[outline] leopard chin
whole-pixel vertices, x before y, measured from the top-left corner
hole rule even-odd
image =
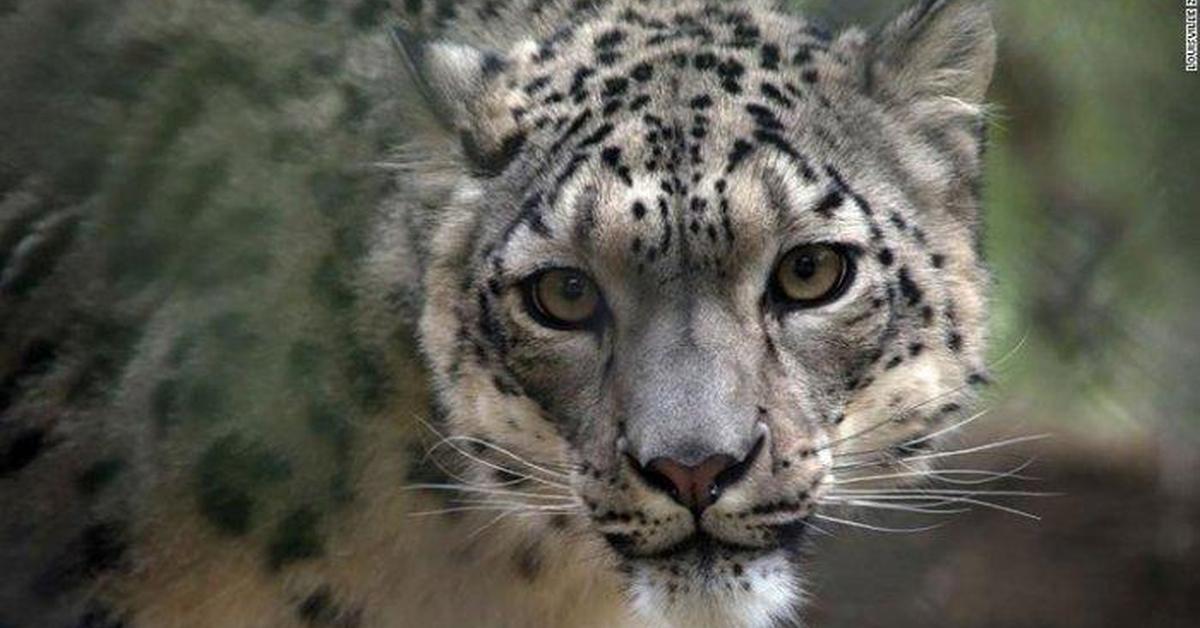
[[[702,549],[693,549],[667,558],[639,559],[631,562],[629,593],[635,611],[653,625],[665,626],[763,628],[779,625],[797,625],[804,595],[798,569],[788,551],[783,549],[747,551],[709,552]]]

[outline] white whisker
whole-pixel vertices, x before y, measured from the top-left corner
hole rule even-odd
[[[866,494],[875,495],[919,495],[939,497],[946,496],[969,495],[981,495],[1011,497],[1050,497],[1061,496],[1061,494],[1044,492],[1005,490],[980,490],[929,488],[888,488],[879,490],[871,489],[840,489],[831,491],[830,495],[839,495],[850,496]]]
[[[914,528],[893,528],[882,526],[878,526],[861,522],[850,520],[819,514],[814,514],[813,517],[834,523],[880,532],[893,533],[917,533],[932,530],[941,527],[942,523]]]
[[[570,475],[554,471],[532,462],[500,446],[485,440],[470,436],[459,435],[461,436],[452,436],[447,439],[448,442],[459,441],[459,440],[471,443],[476,443],[482,446],[487,447],[531,468],[556,478],[569,479]]]
[[[1015,437],[981,445],[961,449],[936,452],[905,457],[905,461],[928,460],[964,455],[997,449],[1021,443],[1038,441],[1052,438],[1050,433],[1037,434]]]
[[[404,486],[400,490],[409,491],[441,491],[505,497],[522,498],[544,501],[576,501],[571,494],[563,493],[538,493],[491,489],[493,488],[450,484],[414,484]]]
[[[927,502],[933,497],[942,499],[936,504],[922,503],[923,507],[927,507],[952,503],[976,505],[1016,515],[1030,519],[1040,521],[1040,517],[1031,513],[1015,508],[980,499],[976,499],[972,494],[962,495],[929,496],[921,495],[866,495],[844,496],[829,496],[827,500],[846,502],[861,499],[878,502],[898,501],[903,502],[908,501]]]
[[[1028,477],[1017,474],[1032,463],[1032,459],[1012,470],[1001,472],[987,470],[965,469],[941,469],[925,471],[921,470],[864,476],[844,479],[834,479],[833,484],[841,486],[876,481],[909,478],[928,478],[956,485],[978,485],[1005,479],[1032,480]],[[957,475],[968,476],[981,476],[981,479],[966,480],[952,477]]]
[[[939,508],[935,505],[931,506],[919,506],[883,503],[869,500],[845,500],[845,504],[858,507],[886,510],[891,510],[927,514],[956,514],[970,512],[970,509],[963,508],[955,509],[951,509]]]
[[[513,514],[513,511],[509,510],[504,512],[475,530],[463,540],[470,540],[474,538],[495,525],[503,519]]]
[[[442,438],[442,441],[436,444],[426,456],[432,455],[432,451],[444,443],[466,458],[485,466],[508,474],[523,477],[529,480],[557,488],[566,489],[571,489],[568,485],[532,475],[524,474],[504,467],[487,460],[481,458],[472,453],[467,451],[460,447],[448,437],[443,436],[431,425],[423,419],[420,419],[429,429]]]
[[[984,416],[990,412],[991,408],[986,408],[962,420],[953,423],[945,427],[923,436],[904,442],[897,446],[900,448],[908,447],[932,440],[942,435],[966,426]]]

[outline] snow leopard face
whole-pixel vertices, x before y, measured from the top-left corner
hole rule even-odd
[[[396,33],[416,77],[457,146],[418,185],[444,185],[444,202],[396,217],[394,231],[421,255],[416,268],[394,268],[397,234],[381,235],[375,275],[417,277],[423,347],[433,372],[446,433],[476,446],[464,472],[466,481],[512,489],[511,501],[557,513],[551,526],[578,528],[570,543],[602,543],[641,613],[679,625],[767,625],[793,612],[801,591],[800,540],[820,519],[843,469],[880,456],[902,457],[966,407],[974,386],[987,381],[983,365],[985,278],[976,246],[984,97],[995,54],[988,10],[978,2],[925,1],[871,37],[856,29],[836,35],[759,5],[620,2],[589,8],[543,36],[493,50]]]

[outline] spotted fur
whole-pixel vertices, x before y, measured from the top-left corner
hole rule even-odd
[[[6,335],[0,394],[0,497],[16,496],[28,508],[1,516],[5,557],[34,567],[0,586],[0,624],[362,626],[415,625],[772,626],[800,619],[807,533],[844,457],[868,452],[903,460],[913,442],[964,415],[985,374],[986,276],[977,247],[986,90],[995,53],[987,6],[974,0],[923,0],[873,35],[854,28],[835,34],[767,2],[507,0],[397,3],[398,22],[386,26],[381,2],[316,15],[313,2],[296,5],[305,18],[358,29],[335,70],[318,56],[298,62],[345,81],[307,93],[274,95],[249,61],[213,44],[164,61],[157,104],[105,183],[61,199],[24,171],[6,188],[0,226],[0,322]],[[848,252],[856,272],[845,294],[818,309],[792,310],[770,297],[775,264],[794,246],[834,242]],[[603,325],[570,332],[539,325],[523,292],[531,275],[556,266],[581,269],[599,285],[608,314]],[[337,127],[326,167],[301,174],[304,194],[294,198],[289,126],[270,134],[270,158],[190,152],[212,133],[229,139],[283,118],[307,134]],[[661,457],[693,464],[718,453],[735,461],[714,504],[701,512],[682,507],[645,469]],[[387,134],[399,108],[404,145],[371,155],[366,138]],[[280,174],[281,207],[260,190],[241,198],[246,179]],[[386,189],[337,161],[378,162],[393,181]],[[215,74],[223,90],[196,109],[195,79]],[[176,153],[190,164],[188,175],[163,183],[164,155]],[[239,12],[249,20],[281,7],[249,1]],[[136,33],[140,13],[132,9],[116,22]],[[163,119],[188,121],[186,142]]]

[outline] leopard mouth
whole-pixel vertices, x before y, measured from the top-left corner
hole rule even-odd
[[[686,562],[701,566],[713,564],[719,557],[728,560],[739,557],[757,557],[781,551],[793,551],[802,544],[810,527],[807,523],[808,516],[789,522],[767,526],[772,531],[773,541],[767,544],[753,545],[724,539],[699,528],[692,534],[669,546],[646,553],[633,552],[625,536],[611,534],[604,536],[610,545],[624,560],[661,564],[675,562]]]

